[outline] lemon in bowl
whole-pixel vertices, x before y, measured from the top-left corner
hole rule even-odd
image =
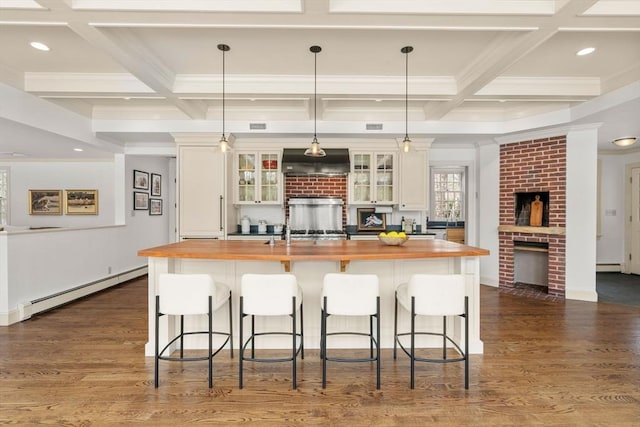
[[[379,240],[386,245],[398,246],[403,244],[409,239],[404,232],[391,231],[387,233],[383,232],[378,235]]]

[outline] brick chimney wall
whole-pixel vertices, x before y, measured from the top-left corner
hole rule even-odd
[[[289,204],[288,203],[290,198],[315,197],[330,197],[341,198],[343,201],[343,216],[342,221],[343,231],[346,227],[347,195],[347,176],[285,176],[285,214],[288,221]]]
[[[515,225],[515,192],[549,192],[549,227],[566,227],[566,135],[501,145],[500,150],[500,225]],[[499,231],[499,286],[509,288],[514,287],[514,241],[549,243],[548,260],[548,291],[550,295],[565,296],[565,254],[566,240],[565,235],[552,235],[544,233],[527,233]]]

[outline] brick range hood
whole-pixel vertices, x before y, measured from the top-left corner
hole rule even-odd
[[[565,296],[565,250],[566,246],[565,229],[566,203],[566,136],[555,137],[524,141],[502,145],[500,149],[500,199],[499,252],[499,287],[513,289],[516,285],[514,281],[514,251],[526,244],[548,247],[547,294],[557,296]],[[548,195],[548,205],[544,209],[549,212],[544,226],[517,225],[516,216],[516,193],[538,193]]]

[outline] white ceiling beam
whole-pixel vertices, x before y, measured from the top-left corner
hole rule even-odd
[[[463,103],[465,99],[469,98],[498,77],[510,66],[548,40],[559,31],[559,27],[564,26],[599,0],[568,0],[554,16],[546,19],[542,27],[525,35],[514,37],[512,35],[504,34],[499,35],[495,42],[489,46],[472,61],[468,65],[457,77],[459,93],[451,100],[445,103],[437,103],[426,109],[429,119],[439,119]]]

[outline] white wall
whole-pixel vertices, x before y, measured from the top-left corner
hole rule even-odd
[[[166,243],[173,240],[173,236],[170,232],[171,228],[169,223],[171,216],[168,210],[174,208],[171,202],[173,198],[169,195],[171,190],[176,188],[170,184],[176,178],[170,175],[169,158],[140,156],[127,156],[125,163],[125,221],[131,232],[130,238],[135,241],[139,241],[138,250]],[[160,197],[152,197],[163,200],[163,215],[159,216],[149,215],[148,211],[133,210],[133,170],[138,170],[162,175],[162,188]],[[145,190],[134,190],[143,192]]]
[[[499,215],[499,190],[500,168],[500,146],[496,143],[481,146],[477,149],[478,191],[477,203],[478,221],[478,246],[491,251],[489,256],[480,257],[480,283],[497,287],[499,283],[499,242],[498,237]]]
[[[601,199],[600,212],[601,224],[600,235],[596,243],[597,264],[624,264],[625,230],[625,169],[626,165],[640,162],[640,151],[631,154],[621,155],[617,154],[603,155],[598,156],[601,162],[601,176],[600,195]]]
[[[65,228],[44,231],[0,232],[0,266],[3,270],[0,274],[0,321],[17,319],[18,305],[42,298],[147,265],[147,258],[137,256],[138,250],[168,243],[172,238],[171,216],[166,209],[172,208],[174,187],[171,183],[173,179],[169,158],[153,157],[121,157],[117,154],[114,162],[66,163],[43,162],[11,163],[11,200],[12,222],[33,226],[60,226]],[[35,189],[58,188],[98,189],[100,193],[100,216],[28,216],[27,192],[29,188]],[[133,211],[133,169],[162,175],[163,216],[150,216],[148,211]],[[115,224],[114,218],[124,218],[124,223]]]
[[[597,301],[596,284],[596,217],[597,205],[596,201],[597,187],[597,128],[570,131],[567,135],[566,200],[566,285],[565,294],[566,298],[590,301]]]
[[[94,162],[10,162],[0,163],[0,166],[9,167],[10,171],[10,217],[11,225],[37,227],[80,227],[106,225],[114,224],[114,161],[96,161]],[[77,189],[98,190],[98,215],[29,215],[29,206],[28,193],[30,189],[47,189],[56,190]]]

